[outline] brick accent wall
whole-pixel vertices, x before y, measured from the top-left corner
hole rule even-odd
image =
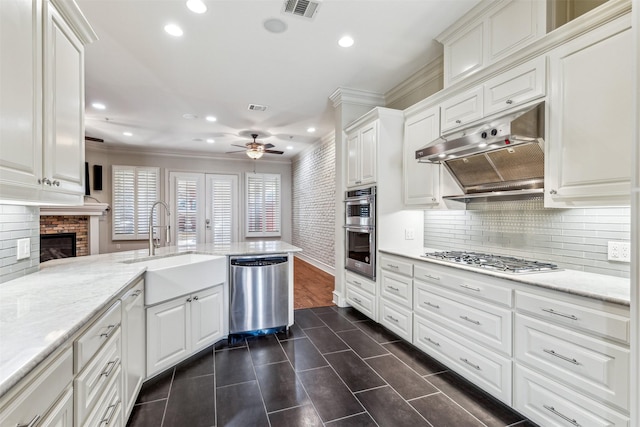
[[[335,138],[331,137],[322,140],[309,149],[294,158],[292,164],[293,234],[292,244],[303,249],[302,254],[306,260],[319,263],[332,269],[335,267],[335,243],[334,239],[335,227]]]
[[[629,278],[631,264],[607,260],[608,241],[630,241],[630,208],[620,208],[544,209],[542,200],[512,202],[492,202],[477,206],[482,210],[427,210],[424,215],[424,246],[433,249],[474,251],[514,256],[556,263],[562,268]]]
[[[32,206],[6,205],[0,205],[0,284],[7,281],[38,271],[39,265],[40,250],[39,243],[39,208]],[[30,238],[31,242],[31,250],[30,257],[19,261],[16,259],[17,249],[17,239]]]
[[[88,239],[89,221],[89,216],[40,216],[40,234],[76,233],[76,256],[85,256],[89,255]]]

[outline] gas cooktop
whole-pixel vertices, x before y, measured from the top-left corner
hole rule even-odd
[[[480,253],[476,252],[454,251],[444,251],[442,252],[435,252],[425,253],[422,257],[475,267],[508,273],[519,274],[538,272],[542,272],[559,270],[557,265],[550,263],[536,261],[513,257]]]

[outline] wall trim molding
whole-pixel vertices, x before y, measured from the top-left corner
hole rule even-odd
[[[385,105],[385,97],[383,94],[361,90],[339,87],[328,97],[333,103],[333,107],[336,108],[343,103],[354,105],[375,106],[381,106]]]
[[[304,253],[298,252],[294,255],[303,261],[304,261],[325,272],[326,273],[331,275],[335,278],[335,268],[324,263],[311,257],[307,256]]]

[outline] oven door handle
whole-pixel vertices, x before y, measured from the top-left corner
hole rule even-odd
[[[349,231],[364,232],[371,232],[373,231],[375,227],[371,226],[360,226],[344,225],[343,228]]]

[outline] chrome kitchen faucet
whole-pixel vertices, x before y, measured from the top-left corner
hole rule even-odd
[[[166,243],[171,243],[170,234],[170,225],[162,226],[159,225],[155,226],[153,224],[153,216],[155,207],[159,204],[164,205],[167,216],[168,218],[171,214],[168,205],[163,201],[156,201],[153,205],[150,211],[149,222],[149,255],[151,256],[155,255],[155,249],[160,247],[160,238],[154,239],[153,237],[154,229],[159,228],[166,228]]]

